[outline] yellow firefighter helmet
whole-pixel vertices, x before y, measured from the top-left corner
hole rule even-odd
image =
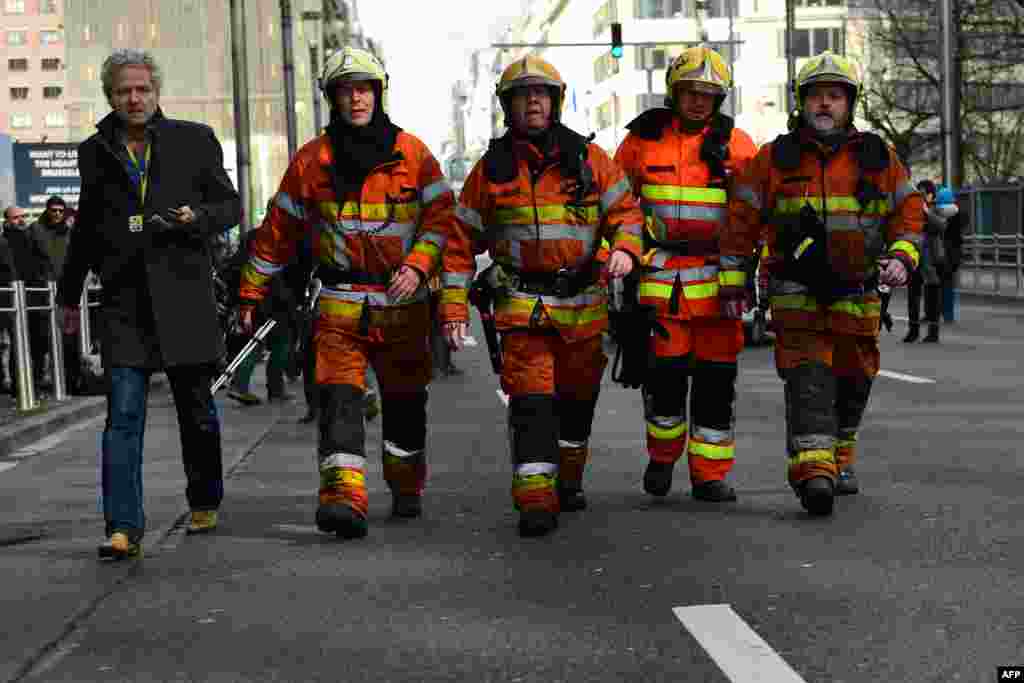
[[[696,90],[717,96],[720,104],[732,86],[732,77],[728,65],[719,53],[709,47],[697,46],[685,50],[673,60],[666,71],[666,91],[670,97],[674,97],[674,88],[680,84],[689,84]]]
[[[534,55],[527,55],[510,64],[504,71],[498,83],[496,92],[507,114],[506,95],[515,88],[533,85],[543,85],[552,90],[552,117],[556,122],[560,117],[560,113],[565,101],[566,85],[558,71],[548,62]]]
[[[380,81],[380,92],[387,90],[389,78],[383,65],[377,57],[370,52],[362,49],[346,46],[330,55],[325,61],[319,83],[321,90],[330,99],[330,90],[332,86],[340,81]]]
[[[861,90],[861,81],[856,64],[850,59],[829,51],[825,51],[807,61],[798,73],[794,84],[797,106],[802,109],[805,96],[808,87],[816,83],[831,83],[843,85],[851,92],[851,112]]]

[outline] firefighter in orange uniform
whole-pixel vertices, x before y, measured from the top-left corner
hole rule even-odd
[[[301,148],[290,164],[266,220],[258,231],[241,286],[243,327],[251,331],[253,304],[264,298],[267,280],[292,259],[305,234],[312,231],[318,277],[323,283],[315,324],[315,379],[319,396],[319,502],[315,520],[320,529],[347,539],[366,536],[368,504],[363,406],[367,363],[376,370],[383,406],[383,475],[392,493],[392,515],[400,517],[419,517],[427,467],[425,451],[427,388],[432,372],[429,336],[431,331],[428,277],[441,263],[441,253],[454,227],[454,197],[435,158],[420,140],[391,123],[381,103],[389,79],[381,63],[369,52],[345,46],[326,60],[320,84],[331,106],[331,120],[326,132]]]
[[[769,274],[769,297],[776,338],[775,355],[777,370],[785,385],[788,464],[788,480],[806,510],[813,515],[831,515],[836,494],[856,493],[859,487],[853,471],[858,430],[879,365],[880,302],[877,285],[903,286],[918,262],[923,218],[922,200],[896,155],[878,136],[856,130],[851,121],[861,84],[855,65],[843,57],[826,51],[805,63],[794,84],[799,109],[791,132],[764,146],[737,182],[729,204],[730,220],[722,241],[722,263],[740,277],[756,243],[764,241],[769,252],[762,266]],[[721,292],[726,312],[741,315],[742,282]]]
[[[629,274],[640,255],[641,213],[632,196],[627,178],[604,151],[559,122],[567,87],[556,70],[541,59],[529,55],[508,66],[496,87],[510,131],[495,141],[470,174],[461,193],[456,215],[464,238],[450,241],[446,251],[442,311],[450,344],[461,349],[468,318],[467,291],[475,272],[474,254],[488,250],[495,264],[478,276],[474,286],[493,292],[495,324],[501,335],[501,386],[509,396],[509,428],[514,468],[512,496],[520,515],[519,531],[522,536],[541,536],[556,528],[560,510],[583,510],[582,478],[589,451],[588,442],[606,358],[602,348],[602,333],[607,327],[607,293],[596,257],[602,237],[611,243],[606,275],[615,278]]]
[[[670,491],[675,463],[686,449],[693,495],[698,500],[717,502],[736,500],[735,490],[724,480],[734,461],[734,410],[737,357],[743,346],[742,321],[721,317],[718,292],[733,274],[719,269],[719,237],[725,223],[730,182],[758,151],[748,133],[733,127],[733,120],[719,111],[732,83],[729,69],[719,53],[702,45],[684,50],[666,71],[667,108],[655,108],[644,113],[627,126],[630,131],[615,157],[627,174],[646,214],[643,263],[639,289],[639,304],[654,307],[659,322],[669,335],[651,335],[652,364],[644,384],[646,439],[649,459],[642,482],[646,492],[663,497]],[[688,426],[687,395],[691,380],[690,421]]]

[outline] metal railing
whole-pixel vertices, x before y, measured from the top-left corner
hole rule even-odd
[[[12,282],[10,287],[0,287],[0,292],[11,292],[13,296],[13,307],[0,307],[0,314],[13,313],[12,347],[9,352],[15,355],[15,376],[10,378],[17,390],[17,409],[23,412],[36,409],[40,405],[36,398],[28,318],[29,312],[46,311],[49,315],[49,333],[50,359],[55,401],[65,401],[68,397],[64,368],[63,347],[63,320],[56,302],[57,282],[49,281],[46,287],[26,287],[24,281],[18,280]],[[89,309],[99,305],[98,301],[90,301],[89,293],[101,291],[99,284],[91,284],[83,289],[79,310],[81,318],[80,352],[84,355],[90,353],[92,347]],[[47,305],[28,305],[28,293],[47,293]]]
[[[964,240],[961,266],[958,276],[958,288],[966,292],[1001,294],[1012,296],[1024,296],[1024,235],[965,235]]]

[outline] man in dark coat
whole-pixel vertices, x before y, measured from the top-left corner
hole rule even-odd
[[[103,88],[113,111],[98,124],[99,131],[80,145],[78,155],[82,182],[78,216],[58,292],[68,328],[74,326],[86,271],[98,272],[102,286],[101,352],[109,383],[106,424],[103,436],[102,487],[107,540],[99,549],[101,558],[119,559],[138,556],[145,525],[141,486],[142,451],[149,378],[154,371],[165,370],[172,390],[178,417],[191,514],[190,533],[214,529],[223,492],[220,424],[210,389],[223,348],[213,291],[210,246],[211,237],[240,222],[240,199],[223,167],[223,149],[211,129],[205,125],[166,118],[158,107],[162,74],[149,52],[123,48],[107,58],[102,69]]]
[[[23,281],[26,288],[35,289],[46,288],[53,275],[48,254],[29,227],[26,214],[18,209],[11,209],[5,217],[3,234],[8,244],[16,278]],[[46,358],[50,345],[48,330],[48,316],[44,311],[30,310],[27,314],[29,350],[32,364],[32,374],[35,387],[40,390],[47,367]],[[45,292],[26,292],[27,305],[33,307],[49,305]],[[17,379],[15,354],[10,355],[10,370],[12,378]]]

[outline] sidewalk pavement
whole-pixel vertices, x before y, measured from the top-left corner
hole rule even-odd
[[[142,564],[128,563],[113,566],[96,561],[96,547],[104,537],[99,495],[99,447],[105,414],[104,397],[85,397],[2,430],[6,439],[0,459],[0,610],[16,628],[5,628],[4,647],[0,649],[0,680],[19,680],[26,674],[45,666],[50,647],[71,632],[128,578],[144,570]],[[147,556],[159,554],[162,544],[181,530],[188,512],[184,494],[185,485],[177,420],[168,385],[155,382],[150,395],[144,454],[144,486],[147,532],[142,545]],[[293,422],[306,410],[298,383],[288,388],[297,400],[243,408],[219,391],[217,401],[221,421],[224,469],[226,480],[279,421]],[[252,391],[266,397],[264,365],[258,365],[253,376]],[[48,437],[32,445],[12,449],[11,444],[25,441],[29,429]],[[314,430],[310,425],[295,425],[295,429]]]

